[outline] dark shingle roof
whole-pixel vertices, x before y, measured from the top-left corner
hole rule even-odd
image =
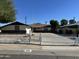
[[[24,24],[20,22],[15,21],[17,22],[13,22],[9,23],[6,25],[0,27],[1,28],[11,25],[25,25],[30,27],[32,27],[26,24]]]

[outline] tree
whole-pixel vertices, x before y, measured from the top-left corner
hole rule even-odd
[[[56,33],[56,30],[59,26],[59,22],[55,20],[50,20],[51,27],[51,31],[55,33]]]
[[[15,14],[15,10],[13,4],[12,5],[12,0],[0,0],[0,23],[5,23],[12,22],[16,20]]]
[[[68,21],[66,19],[62,19],[61,22],[61,26],[69,24],[68,23]]]
[[[73,24],[76,23],[75,19],[74,18],[70,20],[69,19],[69,24]]]

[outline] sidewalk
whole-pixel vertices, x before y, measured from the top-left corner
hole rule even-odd
[[[0,44],[0,54],[6,54],[7,53],[7,54],[24,54],[24,52],[26,50],[26,55],[28,53],[28,51],[32,50],[33,53],[32,54],[35,53],[35,54],[41,54],[37,52],[42,52],[43,53],[43,52],[50,53],[50,54],[53,54],[57,56],[79,56],[79,46],[39,46],[39,45],[18,45],[18,44]],[[47,54],[48,56],[49,54]],[[43,55],[45,55],[43,54]],[[46,54],[45,54],[46,55]]]
[[[0,50],[20,50],[29,49],[36,50],[40,50],[42,48],[38,45],[33,45],[21,44],[0,44]]]

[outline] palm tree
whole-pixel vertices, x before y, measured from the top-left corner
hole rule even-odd
[[[12,22],[16,20],[15,14],[15,10],[13,5],[12,0],[0,0],[0,23],[5,23]]]
[[[61,26],[69,24],[68,23],[68,21],[66,19],[62,19],[61,22]]]
[[[51,31],[54,33],[56,33],[56,30],[59,26],[59,22],[55,20],[51,20],[50,22],[51,26]]]
[[[76,23],[75,18],[69,20],[69,24],[72,24]]]

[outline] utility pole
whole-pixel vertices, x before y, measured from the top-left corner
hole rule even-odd
[[[45,24],[47,24],[47,21],[45,21]]]
[[[27,24],[27,16],[25,16],[25,24]]]
[[[75,20],[75,17],[72,18]]]

